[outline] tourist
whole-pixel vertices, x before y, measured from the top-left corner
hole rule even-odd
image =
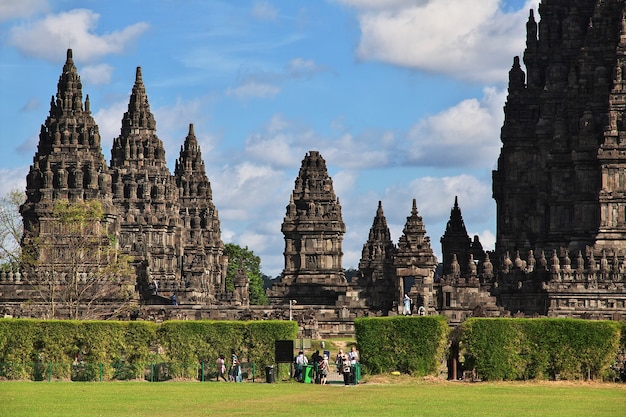
[[[337,370],[337,373],[341,374],[342,372],[342,359],[344,354],[342,349],[341,348],[338,354],[337,354],[335,362]]]
[[[405,316],[411,314],[411,299],[407,296],[409,295],[405,294],[403,299],[404,313]]]
[[[343,374],[344,383],[347,387],[350,383],[351,371],[351,366],[350,361],[348,357],[345,353],[342,352],[341,365],[342,374]]]
[[[218,383],[220,377],[226,382],[228,381],[227,380],[225,376],[226,370],[225,363],[225,359],[224,355],[220,354],[216,362],[218,367],[218,372],[216,380]]]
[[[236,354],[235,353],[234,349],[232,349],[231,352],[231,366],[229,370],[229,380],[233,382],[241,382],[241,368],[240,363]]]
[[[294,378],[299,381],[304,381],[304,373],[303,375],[304,366],[308,364],[308,360],[304,354],[303,351],[299,351],[299,352],[295,359],[295,369]]]
[[[350,362],[351,365],[355,365],[359,360],[359,353],[356,349],[356,346],[352,346],[351,350],[348,354],[348,358]]]
[[[327,380],[329,364],[328,357],[325,353],[319,365],[320,382],[321,386],[327,384]]]
[[[311,361],[314,367],[315,378],[315,382],[316,384],[320,383],[320,380],[319,365],[322,359],[322,357],[319,352],[319,350],[317,350],[312,354],[311,359]]]
[[[356,348],[356,346],[352,345],[351,350],[348,354],[348,359],[350,363],[351,373],[350,379],[351,381],[356,383],[356,368],[357,364],[359,361],[359,353]]]

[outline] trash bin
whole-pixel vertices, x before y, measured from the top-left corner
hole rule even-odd
[[[265,370],[266,374],[266,383],[274,383],[275,381],[275,379],[274,366],[266,366]]]
[[[352,364],[351,375],[351,383],[355,385],[358,384],[361,378],[361,367],[359,363],[358,362],[353,365]]]
[[[303,383],[312,383],[313,370],[313,366],[311,365],[304,365],[303,368],[303,375],[302,379]]]

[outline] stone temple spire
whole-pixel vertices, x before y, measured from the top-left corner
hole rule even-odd
[[[110,183],[110,176],[102,150],[98,127],[89,110],[88,97],[84,108],[82,101],[82,84],[72,57],[72,50],[68,49],[67,58],[58,81],[56,99],[53,95],[50,104],[50,113],[40,130],[38,148],[33,161],[33,165],[27,179],[27,205],[43,200],[48,201],[59,199],[79,200],[101,198],[110,203],[110,191],[107,187]],[[43,182],[45,176],[49,180]]]
[[[100,200],[106,219],[102,226],[114,228],[112,219],[115,211],[112,205],[111,186],[111,176],[102,151],[98,127],[89,110],[89,98],[87,97],[84,107],[82,100],[82,83],[73,59],[72,49],[68,49],[66,61],[58,81],[56,97],[52,97],[50,104],[50,112],[40,130],[38,148],[27,176],[26,195],[27,199],[20,209],[24,222],[24,246],[39,242],[52,242],[45,250],[37,251],[37,261],[41,269],[54,268],[54,263],[61,264],[66,260],[57,255],[62,252],[63,245],[67,243],[64,231],[55,226],[52,214],[56,203],[60,201],[69,201],[73,203],[89,200]]]
[[[426,234],[425,227],[422,218],[418,213],[416,203],[416,199],[413,198],[411,214],[407,219],[403,230],[403,234],[399,240],[397,257],[400,259],[408,257],[413,258],[421,265],[425,265],[434,267],[438,264],[430,245],[430,239]]]
[[[180,155],[175,164],[175,174],[180,193],[181,198],[185,199],[190,198],[212,199],[212,194],[210,182],[206,174],[204,162],[202,158],[201,151],[194,130],[194,124],[189,124],[189,132],[180,150]]]
[[[76,67],[73,60],[72,50],[68,48],[66,61],[64,65],[62,74],[59,78],[57,89],[57,96],[56,105],[51,107],[51,111],[57,116],[63,115],[70,116],[77,112],[82,112],[82,84]]]
[[[456,255],[457,261],[464,269],[468,262],[471,242],[462,217],[461,211],[458,204],[458,197],[455,197],[454,205],[450,213],[450,218],[447,223],[445,232],[441,239],[443,259],[444,274],[450,273],[450,267],[453,256]]]
[[[434,270],[437,265],[437,260],[430,245],[430,239],[427,235],[422,218],[418,213],[415,199],[413,198],[411,214],[407,219],[403,230],[403,234],[400,238],[397,247],[397,251],[394,260],[394,267],[396,271],[397,280],[396,287],[396,302],[401,306],[403,295],[409,292],[409,288],[405,288],[404,278],[415,278],[415,286],[419,288],[418,292],[420,293],[421,301],[424,305],[429,305],[432,300],[431,289],[434,276]]]
[[[303,160],[282,226],[282,231],[285,238],[285,267],[283,271],[280,286],[276,284],[270,297],[291,297],[301,303],[308,302],[315,304],[333,304],[339,292],[344,291],[347,284],[342,265],[342,244],[345,227],[342,217],[340,203],[334,192],[332,180],[328,173],[325,161],[318,151],[309,151]],[[322,296],[321,292],[325,287],[330,295]]]
[[[112,154],[111,167],[129,166],[142,167],[155,167],[149,170],[155,173],[166,170],[165,150],[163,144],[156,134],[156,124],[154,116],[151,112],[145,87],[143,81],[141,67],[137,67],[135,81],[131,94],[128,106],[128,111],[124,113],[120,136],[114,140]]]
[[[369,233],[368,241],[364,244],[359,265],[358,285],[363,291],[361,298],[365,298],[369,307],[375,310],[389,311],[392,307],[395,296],[395,276],[393,266],[393,257],[395,253],[395,249],[382,207],[382,203],[379,201],[375,217]]]
[[[174,177],[167,167],[163,143],[156,134],[156,123],[149,105],[140,67],[138,67],[128,106],[128,111],[124,113],[120,136],[114,139],[112,150],[111,168],[112,172],[114,202],[120,209],[121,218],[120,237],[123,250],[130,254],[137,269],[139,282],[138,288],[144,297],[149,297],[149,285],[151,280],[158,280],[161,293],[176,292],[184,286],[180,277],[181,271],[179,259],[182,249],[179,244],[181,239],[179,198],[179,191]],[[143,224],[141,228],[137,229],[137,223]],[[141,242],[151,242],[150,246]]]
[[[127,112],[122,120],[122,135],[138,134],[153,135],[156,133],[156,123],[153,114],[151,113],[147,95],[143,80],[141,67],[137,67],[136,72],[135,83],[133,87]]]
[[[215,295],[226,292],[225,283],[228,259],[223,253],[224,245],[221,239],[220,221],[218,216],[218,212],[212,200],[211,186],[207,176],[199,145],[194,132],[194,126],[190,123],[188,134],[181,148],[179,157],[176,161],[175,170],[175,176],[179,194],[180,214],[183,223],[190,226],[183,232],[184,255],[182,260],[193,260],[193,262],[184,261],[181,267],[183,279],[187,284],[187,288],[193,289],[196,297],[201,297],[203,301],[209,303],[215,300]]]

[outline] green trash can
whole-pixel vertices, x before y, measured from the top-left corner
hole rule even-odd
[[[352,368],[351,383],[355,385],[358,384],[361,378],[361,365],[357,362],[356,364],[352,365]]]
[[[302,379],[303,383],[312,383],[313,373],[313,366],[311,365],[304,365],[303,368],[303,377]]]

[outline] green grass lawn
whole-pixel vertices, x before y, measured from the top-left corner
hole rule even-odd
[[[568,383],[489,383],[429,382],[402,377],[391,383],[368,383],[346,387],[334,384],[325,386],[294,383],[267,384],[263,383],[169,382],[162,383],[132,382],[81,383],[77,382],[0,382],[0,417],[76,416],[84,417],[97,416],[193,417],[198,416],[396,416],[548,416],[552,417],[599,416],[626,416],[626,384]]]

